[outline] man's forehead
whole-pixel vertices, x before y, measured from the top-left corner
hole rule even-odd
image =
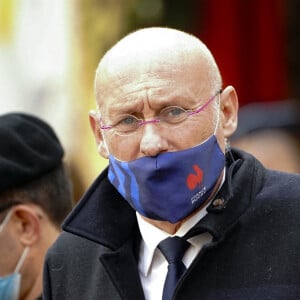
[[[133,54],[115,57],[111,57],[102,67],[98,69],[96,80],[96,93],[104,95],[108,92],[110,93],[119,92],[121,87],[123,93],[128,86],[132,89],[132,83],[135,82],[137,90],[144,82],[156,83],[160,80],[166,81],[167,78],[173,81],[178,77],[187,76],[192,67],[196,65],[196,63],[192,56],[188,56],[182,53],[175,53],[170,54],[168,50],[164,52],[156,53],[144,53],[140,56]]]
[[[202,72],[202,68],[197,68],[196,64],[193,64],[192,62],[184,64],[175,59],[167,63],[153,63],[148,66],[142,63],[133,64],[125,66],[118,65],[114,70],[110,70],[101,74],[107,74],[100,77],[96,88],[97,98],[99,106],[102,106],[104,99],[107,105],[108,104],[115,99],[122,98],[122,101],[126,101],[126,99],[139,98],[145,98],[146,96],[150,98],[157,98],[163,101],[163,98],[169,95],[176,98],[174,94],[181,92],[184,95],[188,95],[191,90],[194,92],[202,87],[204,81],[206,81],[206,72]]]

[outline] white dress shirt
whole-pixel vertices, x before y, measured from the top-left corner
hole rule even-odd
[[[170,235],[147,222],[137,213],[137,219],[142,237],[139,254],[139,272],[146,300],[157,300],[162,299],[162,293],[167,271],[168,263],[160,251],[157,247],[159,243]],[[204,244],[208,243],[212,238],[209,233],[205,233],[188,239],[191,245],[186,252],[183,258],[183,262],[187,268],[188,268]],[[174,235],[182,237],[186,233],[202,218],[207,214],[206,206],[182,225]]]

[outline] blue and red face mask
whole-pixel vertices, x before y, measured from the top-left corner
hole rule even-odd
[[[192,148],[174,152],[164,152],[155,157],[143,157],[132,161],[126,162],[119,161],[112,155],[109,156],[110,165],[109,163],[108,179],[132,207],[143,216],[153,219],[167,221],[175,223],[186,217],[203,204],[211,194],[225,166],[225,157],[217,141],[215,133],[204,142]]]

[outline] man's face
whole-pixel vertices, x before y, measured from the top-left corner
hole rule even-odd
[[[108,125],[115,124],[119,119],[120,115],[129,114],[144,120],[155,119],[163,108],[170,106],[178,106],[188,110],[193,110],[202,105],[217,92],[209,86],[206,74],[205,63],[202,67],[193,61],[187,61],[176,56],[172,58],[161,56],[157,59],[152,58],[146,63],[131,64],[123,65],[107,76],[105,82],[105,87],[101,92],[101,103],[99,103],[103,124]],[[128,161],[145,156],[155,156],[162,152],[183,150],[197,145],[213,134],[215,127],[218,112],[215,108],[214,101],[218,101],[218,97],[200,113],[189,117],[179,124],[167,126],[159,123],[151,123],[144,125],[131,135],[121,136],[111,128],[103,133],[109,152],[122,161]],[[223,134],[218,131],[219,142],[223,148]]]

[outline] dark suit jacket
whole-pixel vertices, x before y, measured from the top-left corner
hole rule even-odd
[[[228,164],[226,180],[217,197],[223,201],[212,202],[208,209],[208,213],[193,230],[199,232],[211,232],[214,240],[203,248],[178,284],[174,298],[179,300],[206,299],[300,299],[300,175],[288,174],[267,170],[253,157],[241,151],[234,151],[235,162]],[[44,299],[69,300],[97,299],[117,300],[121,299],[134,300],[144,299],[137,267],[138,256],[139,234],[135,213],[107,180],[106,170],[94,183],[64,223],[61,235],[47,254],[44,271]]]

